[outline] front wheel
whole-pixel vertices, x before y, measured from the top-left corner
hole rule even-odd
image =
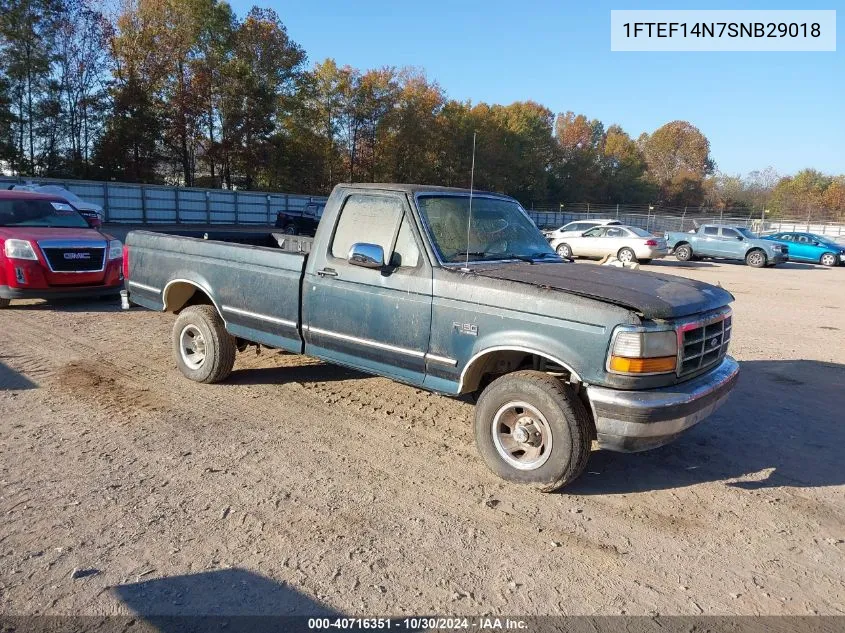
[[[825,266],[830,267],[836,266],[838,262],[837,257],[834,253],[825,253],[821,256],[820,261],[821,265]]]
[[[557,489],[573,481],[583,472],[589,457],[593,432],[589,417],[584,406],[569,386],[554,377],[539,371],[523,370],[504,375],[488,385],[480,395],[475,410],[474,432],[477,448],[485,464],[498,476],[509,481],[531,485],[547,492]]]
[[[176,363],[181,372],[188,378],[197,382],[206,383],[220,382],[229,376],[232,370],[237,349],[235,338],[226,331],[224,322],[213,305],[201,304],[187,307],[181,312],[174,325],[172,338]]]
[[[747,265],[753,267],[758,268],[762,268],[766,266],[767,262],[767,257],[762,251],[758,250],[751,250],[746,256],[745,260]]]
[[[572,252],[571,248],[568,244],[564,243],[557,246],[556,251],[559,256],[563,258],[568,259],[572,257]]]
[[[690,246],[685,244],[679,246],[675,249],[674,254],[677,260],[682,261],[690,261],[693,257],[693,252]]]

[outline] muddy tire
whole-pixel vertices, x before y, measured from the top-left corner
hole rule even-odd
[[[283,230],[284,233],[290,235],[296,235],[300,234],[295,224],[290,223],[285,226]]]
[[[838,259],[835,253],[824,253],[821,257],[819,261],[821,265],[831,267],[838,265]]]
[[[767,258],[764,252],[758,249],[755,249],[748,252],[745,258],[745,261],[748,266],[756,268],[764,268],[767,264]]]
[[[187,307],[181,312],[174,325],[172,337],[175,360],[180,371],[189,379],[203,383],[217,383],[228,377],[232,370],[236,353],[236,340],[225,329],[224,323],[214,306],[204,304]]]
[[[687,244],[682,244],[675,248],[674,254],[677,260],[682,261],[690,261],[693,257],[693,252],[691,247]]]
[[[11,300],[7,298],[0,298],[0,309],[5,308],[9,306],[11,302]]]
[[[572,251],[570,246],[566,243],[562,243],[556,247],[556,253],[561,257],[565,259],[572,258]]]
[[[478,399],[475,411],[474,431],[477,448],[485,464],[498,476],[508,481],[530,485],[544,492],[553,491],[575,480],[583,471],[589,458],[593,434],[591,421],[584,406],[569,386],[556,378],[542,372],[526,370],[511,373],[497,379],[485,388]]]

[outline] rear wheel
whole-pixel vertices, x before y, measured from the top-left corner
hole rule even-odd
[[[543,491],[552,491],[573,481],[583,472],[589,457],[593,430],[585,407],[569,386],[554,377],[539,371],[525,370],[508,374],[497,379],[485,388],[478,399],[475,412],[474,430],[477,448],[485,464],[498,476],[509,481],[531,485]]]
[[[572,251],[570,245],[563,243],[557,246],[556,251],[559,256],[563,258],[572,258]]]
[[[226,331],[224,322],[213,305],[202,304],[187,307],[181,312],[174,325],[172,337],[176,362],[181,372],[189,379],[204,383],[214,383],[224,380],[231,373],[237,351],[235,338]]]
[[[764,252],[760,250],[751,250],[746,256],[745,260],[747,265],[752,267],[759,268],[765,267],[767,263],[767,258]]]
[[[285,234],[294,235],[298,235],[299,233],[298,229],[297,229],[296,225],[295,225],[291,223],[291,224],[286,225],[283,230]]]
[[[620,261],[624,263],[632,263],[637,261],[636,255],[632,249],[627,247],[623,247],[618,251],[617,256]]]
[[[825,253],[821,256],[820,261],[821,265],[832,267],[837,265],[837,256],[833,253]]]
[[[693,252],[691,247],[687,244],[683,244],[676,247],[674,252],[676,259],[680,261],[690,261],[693,257]]]

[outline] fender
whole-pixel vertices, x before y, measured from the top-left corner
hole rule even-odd
[[[475,353],[465,365],[461,372],[459,381],[458,390],[459,394],[464,392],[466,380],[471,369],[475,366],[481,366],[484,357],[497,352],[513,352],[530,354],[542,357],[564,368],[570,372],[573,381],[582,382],[581,378],[577,371],[568,363],[553,355],[533,348],[516,345],[499,345],[485,348]]]

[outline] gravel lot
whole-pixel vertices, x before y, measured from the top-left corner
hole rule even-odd
[[[742,363],[741,383],[724,409],[671,446],[633,455],[595,452],[583,478],[561,494],[543,495],[499,481],[479,463],[471,436],[471,405],[300,357],[270,352],[240,354],[228,383],[206,387],[183,379],[172,362],[169,339],[173,316],[136,309],[122,313],[113,302],[18,303],[0,313],[0,614],[192,614],[341,613],[349,615],[454,614],[845,614],[845,319],[845,270],[795,264],[759,271],[735,264],[670,260],[647,267],[720,284],[736,295],[733,353]]]

